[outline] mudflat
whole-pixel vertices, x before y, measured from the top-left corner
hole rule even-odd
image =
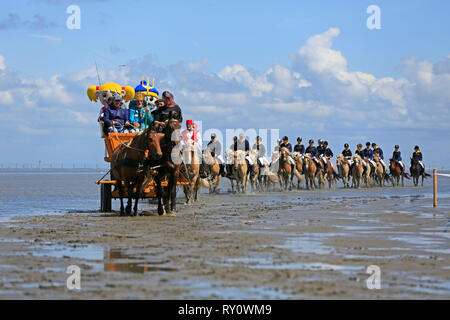
[[[7,299],[450,299],[450,198],[439,198],[439,208],[432,208],[431,199],[422,195],[369,195],[362,189],[343,196],[330,191],[271,193],[240,195],[229,194],[203,195],[197,204],[190,206],[180,204],[177,216],[156,216],[154,204],[144,207],[144,216],[128,217],[96,212],[65,213],[60,215],[19,216],[0,224],[0,298]],[[70,290],[66,288],[67,268],[72,264],[81,269],[81,290]],[[379,266],[381,289],[368,289],[366,281],[371,275],[366,272],[370,265]]]

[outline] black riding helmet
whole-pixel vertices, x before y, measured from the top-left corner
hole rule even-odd
[[[328,142],[326,141],[325,141],[322,143],[326,146],[328,146]]]
[[[366,142],[366,146],[369,147],[371,146],[371,143],[370,142]]]
[[[420,147],[416,145],[414,148],[414,150],[418,150],[419,148]]]
[[[297,140],[298,142],[303,140],[302,139],[301,137],[297,137]]]
[[[399,145],[395,145],[395,149],[399,149]]]
[[[282,140],[284,141],[288,141],[288,137],[286,136],[284,136]]]
[[[312,139],[310,139],[309,142],[309,144],[314,144],[314,140]]]
[[[374,147],[378,145],[376,143],[372,143],[372,147]]]
[[[345,143],[344,146],[344,148],[348,148],[349,147],[348,143]]]

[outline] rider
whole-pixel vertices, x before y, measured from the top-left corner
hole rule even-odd
[[[174,98],[173,94],[168,91],[164,91],[162,95],[163,99],[165,103],[164,106],[161,106],[156,109],[152,114],[153,115],[155,124],[162,126],[165,126],[169,118],[169,112],[174,111],[176,111],[177,115],[176,119],[181,123],[183,119],[182,116],[182,112],[180,107],[174,102]]]
[[[305,152],[305,147],[302,143],[302,138],[300,137],[297,138],[297,143],[294,147],[294,152],[299,152],[302,157]]]
[[[250,172],[253,172],[253,163],[249,156],[249,152],[250,148],[248,140],[246,139],[243,133],[240,133],[239,135],[239,139],[234,143],[233,150],[235,151],[240,150],[244,150],[246,155],[245,159],[246,159],[249,169]]]
[[[216,134],[212,132],[210,142],[208,142],[207,147],[207,148],[213,157],[218,161],[220,168],[220,173],[223,177],[225,175],[224,168],[224,160],[221,154],[222,150],[222,148],[221,144],[216,138]]]
[[[376,168],[376,165],[373,160],[373,151],[371,148],[371,144],[370,142],[366,142],[366,147],[362,152],[364,160],[365,159],[369,160],[370,163],[372,167],[372,169]]]
[[[402,170],[403,173],[405,168],[405,167],[402,161],[401,152],[399,150],[399,146],[397,145],[395,145],[395,149],[393,153],[393,159],[399,163],[400,163]]]
[[[326,141],[323,142],[324,149],[325,147],[324,156],[327,161],[325,161],[326,167],[325,165],[325,169],[326,171],[328,166],[328,162],[329,160],[331,164],[331,160],[331,159],[334,155],[332,151],[328,146],[328,142]],[[337,174],[333,166],[331,165],[331,167],[333,170],[335,176],[337,176]]]
[[[311,157],[315,162],[318,165],[319,160],[317,159],[318,155],[318,153],[317,149],[314,145],[314,140],[310,139],[309,142],[309,146],[306,148],[305,153],[309,153],[311,156]]]
[[[344,145],[344,151],[343,149],[342,154],[344,157],[348,162],[351,167],[352,164],[352,153],[350,149],[349,150],[349,145],[350,144],[346,143]]]
[[[187,119],[186,124],[187,129],[182,131],[182,136],[183,138],[182,143],[183,147],[185,145],[192,146],[196,149],[197,155],[201,155],[201,148],[202,144],[201,135],[199,134],[199,130],[197,130],[196,125],[192,120],[188,120]]]
[[[283,138],[283,142],[280,146],[280,150],[281,152],[281,148],[286,148],[289,152],[288,158],[293,170],[295,163],[290,154],[291,152],[292,154],[292,145],[290,144],[287,136],[284,136]]]
[[[103,120],[107,128],[107,132],[114,132],[115,129],[119,133],[130,133],[125,127],[130,125],[128,111],[127,109],[122,108],[122,96],[118,94],[114,94],[112,101],[108,106],[105,111],[104,115]]]
[[[422,163],[423,158],[422,154],[420,150],[419,146],[415,146],[414,149],[415,150],[413,154],[412,153],[412,158],[418,161],[418,162],[421,166],[424,171],[425,169],[423,162]]]
[[[256,136],[256,141],[252,148],[252,150],[257,150],[258,154],[258,163],[260,167],[262,167],[266,164],[264,163],[269,163],[269,162],[266,157],[266,149],[264,145],[262,143],[262,139],[260,136]]]
[[[364,159],[363,151],[362,146],[362,144],[358,144],[357,147],[357,151],[356,149],[355,154],[359,155],[362,158],[360,159]],[[362,163],[364,167],[364,171],[366,170],[366,166],[367,166],[365,161],[362,161]]]
[[[317,147],[317,151],[320,159],[323,165],[323,167],[326,171],[327,163],[326,158],[324,154],[326,149],[324,145],[324,141],[321,139],[319,139],[318,142],[319,146]]]
[[[227,154],[226,165],[226,176],[231,176],[232,174],[232,168],[234,159],[231,156],[229,159]],[[230,150],[234,150],[234,146],[236,145],[238,140],[237,136],[234,136],[233,138],[233,142],[230,146]]]
[[[373,153],[373,155],[378,155],[379,158],[381,163],[382,163],[384,170],[385,174],[387,171],[387,166],[384,160],[384,156],[383,151],[376,143],[372,143]]]

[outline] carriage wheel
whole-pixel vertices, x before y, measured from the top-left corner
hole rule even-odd
[[[112,204],[111,188],[111,184],[101,184],[101,191],[100,198],[101,202],[100,209],[101,212],[111,212]]]

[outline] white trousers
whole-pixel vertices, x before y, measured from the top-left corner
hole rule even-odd
[[[246,156],[245,159],[248,160],[249,164],[249,165],[253,166],[254,163],[253,162],[249,156]]]
[[[224,163],[224,159],[223,159],[222,155],[217,155],[219,156],[214,157],[218,160],[219,164],[223,164]]]

